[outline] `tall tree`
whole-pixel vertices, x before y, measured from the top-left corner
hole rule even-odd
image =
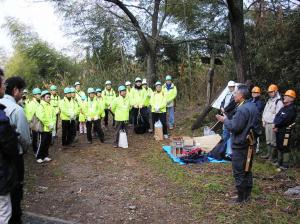
[[[244,17],[243,4],[243,0],[227,0],[227,4],[229,13],[228,16],[230,23],[230,30],[231,36],[230,40],[232,48],[233,55],[235,63],[236,73],[238,82],[243,83],[245,82],[247,75],[247,67],[248,62],[247,58],[246,45],[244,25]]]
[[[110,2],[114,4],[120,8],[128,17],[130,21],[135,29],[139,37],[141,43],[145,51],[147,60],[147,77],[151,84],[153,84],[157,78],[156,71],[156,64],[157,52],[159,37],[161,31],[163,27],[165,21],[168,15],[167,8],[168,2],[165,0],[164,5],[164,11],[162,16],[160,20],[159,19],[160,10],[162,4],[161,0],[153,0],[152,12],[148,10],[152,7],[144,6],[126,5],[123,1],[117,0],[104,0]],[[130,9],[130,7],[137,8],[141,9],[147,12],[148,16],[150,16],[151,20],[151,31],[150,35],[145,33],[147,32],[142,29],[139,22],[136,17]]]

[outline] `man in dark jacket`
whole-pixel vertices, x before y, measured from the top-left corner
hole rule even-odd
[[[5,107],[4,105],[0,104],[0,223],[8,223],[12,213],[11,197],[10,193],[17,184],[17,173],[13,162],[18,155],[18,140],[16,134],[10,125],[10,120],[6,115],[4,111]],[[3,71],[0,68],[0,98],[3,98],[5,91],[5,83]]]
[[[259,122],[262,122],[262,115],[265,105],[264,101],[260,99],[262,98],[259,96],[261,95],[261,91],[260,87],[256,86],[254,86],[251,91],[252,97],[251,102],[255,104],[259,112]],[[257,139],[256,153],[259,153],[260,144],[259,143],[259,136]]]
[[[217,120],[224,123],[224,126],[231,132],[232,152],[232,163],[233,173],[238,194],[237,203],[245,202],[249,201],[253,183],[252,174],[251,170],[252,160],[250,163],[250,167],[249,171],[245,171],[246,164],[248,151],[249,147],[248,136],[251,130],[255,133],[259,130],[258,117],[259,113],[255,105],[248,100],[246,100],[250,98],[250,93],[248,87],[244,85],[240,85],[234,95],[234,99],[238,106],[235,114],[231,120],[224,116],[220,115],[216,115]]]
[[[297,114],[296,108],[294,104],[294,100],[296,99],[296,92],[293,90],[287,90],[285,93],[283,102],[284,106],[276,115],[274,119],[274,130],[276,134],[276,143],[278,151],[278,156],[277,165],[281,171],[288,168],[288,161],[284,165],[284,155],[289,155],[289,142],[290,134],[292,126],[295,121]]]

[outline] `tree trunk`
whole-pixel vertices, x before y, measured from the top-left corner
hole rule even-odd
[[[157,80],[156,73],[156,54],[154,53],[149,52],[146,56],[147,58],[147,78],[150,86],[153,86],[156,81],[157,81],[156,78]]]
[[[207,74],[207,93],[206,106],[209,106],[211,102],[211,98],[213,85],[213,81],[215,66],[215,54],[214,49],[211,54],[210,61],[210,68]]]
[[[246,79],[247,75],[246,73],[247,69],[247,61],[246,44],[244,26],[243,4],[243,0],[227,0],[228,7],[229,11],[229,16],[231,36],[231,43],[235,65],[236,72],[237,78],[237,82],[244,83]]]

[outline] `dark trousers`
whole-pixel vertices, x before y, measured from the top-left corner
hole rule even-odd
[[[32,130],[32,146],[34,154],[36,154],[38,148],[39,140],[39,133],[35,131]]]
[[[65,146],[70,145],[74,140],[76,135],[76,131],[75,120],[69,121],[71,120],[62,120],[62,145]]]
[[[56,114],[56,118],[55,131],[55,135],[57,136],[58,127],[59,115],[60,114]]]
[[[99,119],[100,120],[91,121],[87,121],[86,123],[87,133],[87,137],[88,141],[92,141],[92,128],[96,133],[101,142],[105,141],[104,140],[104,135],[103,131],[101,127],[101,120]]]
[[[111,110],[107,109],[105,109],[105,113],[104,122],[106,127],[108,125],[108,121],[109,113],[112,115],[113,121],[113,127],[115,124],[114,115]]]
[[[248,151],[248,148],[245,148],[241,149],[232,149],[232,163],[233,175],[235,180],[235,184],[238,191],[241,192],[251,192],[252,187],[253,185],[253,181],[251,169],[252,165],[252,161],[251,159],[250,167],[250,171],[246,172],[245,169]]]
[[[36,158],[39,159],[43,159],[49,155],[49,148],[51,143],[52,137],[52,132],[42,132],[40,133],[40,137],[41,143],[40,141],[39,147],[37,151]]]
[[[277,161],[278,165],[281,166],[285,166],[287,169],[289,165],[287,160],[286,162],[285,163],[284,165],[284,157],[285,153],[290,153],[289,144],[286,146],[284,146],[284,140],[286,132],[285,128],[280,128],[282,129],[278,129],[278,131],[276,133],[276,144],[278,152]]]
[[[18,224],[22,223],[22,215],[21,202],[23,198],[23,191],[24,171],[24,162],[23,155],[19,155],[14,162],[17,171],[18,179],[18,183],[10,193],[11,197],[12,211],[12,215],[9,221],[9,224]]]
[[[156,121],[157,122],[159,120],[161,121],[163,128],[163,134],[166,135],[168,134],[167,127],[167,117],[166,113],[152,113],[152,118],[153,128]]]
[[[118,145],[119,139],[119,134],[120,130],[125,130],[125,131],[128,137],[128,130],[127,126],[128,122],[126,121],[116,121],[115,134],[115,140],[114,144],[117,145]]]
[[[148,130],[150,128],[149,117],[149,111],[147,107],[144,107],[140,109],[136,108],[133,108],[132,111],[133,114],[134,126],[138,125],[137,124],[137,118],[139,113],[139,111],[144,121],[146,130]]]

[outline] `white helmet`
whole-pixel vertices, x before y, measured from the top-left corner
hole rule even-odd
[[[126,81],[125,84],[125,86],[127,86],[131,85],[131,82],[130,81]]]
[[[229,81],[227,86],[230,87],[235,87],[236,82],[235,84],[235,82],[231,80],[232,81]]]
[[[147,84],[147,80],[145,79],[143,79],[142,82],[142,84]]]

